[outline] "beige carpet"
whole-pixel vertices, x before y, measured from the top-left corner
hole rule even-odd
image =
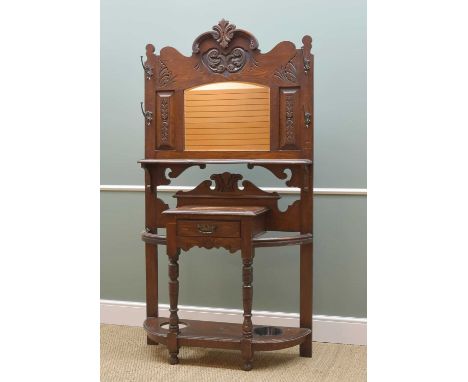
[[[137,381],[206,382],[217,381],[240,381],[271,382],[275,381],[312,382],[318,381],[343,382],[366,381],[366,346],[360,346],[319,343],[313,342],[313,358],[299,358],[297,347],[271,352],[256,352],[254,358],[254,370],[247,372],[240,370],[241,362],[240,351],[181,347],[179,355],[180,365],[168,365],[168,354],[164,345],[147,346],[145,333],[142,328],[111,325],[101,325],[101,382]]]

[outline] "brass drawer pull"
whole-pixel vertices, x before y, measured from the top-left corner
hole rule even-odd
[[[200,233],[207,234],[211,234],[215,232],[217,226],[216,225],[204,224],[197,224],[197,228]]]

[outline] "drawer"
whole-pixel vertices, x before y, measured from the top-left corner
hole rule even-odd
[[[230,221],[208,220],[177,220],[177,236],[187,236],[198,237],[202,236],[240,238],[240,221]]]

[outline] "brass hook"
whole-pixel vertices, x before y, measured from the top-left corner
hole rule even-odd
[[[150,125],[153,118],[153,113],[149,111],[145,111],[143,107],[143,102],[140,102],[141,111],[146,121],[146,125],[148,126]]]
[[[305,106],[303,106],[304,116],[305,127],[308,128],[309,128],[309,127],[311,123],[311,114],[310,112],[306,112],[305,110]]]
[[[143,60],[143,56],[140,56],[140,58],[141,64],[143,68],[146,75],[146,79],[150,80],[153,75],[153,70],[151,66],[147,65],[144,64]]]

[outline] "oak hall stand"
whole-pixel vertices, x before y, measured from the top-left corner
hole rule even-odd
[[[254,351],[276,350],[300,344],[300,356],[312,357],[312,223],[313,193],[312,175],[313,143],[313,57],[311,53],[311,36],[302,37],[303,46],[298,50],[292,42],[283,41],[266,54],[261,53],[255,36],[222,19],[211,31],[202,34],[194,40],[191,57],[184,56],[172,47],[164,47],[157,56],[152,44],[146,46],[146,62],[142,62],[145,78],[145,102],[142,110],[145,117],[145,159],[140,162],[145,171],[145,193],[146,229],[142,235],[146,253],[146,288],[147,318],[144,324],[149,344],[166,344],[171,364],[177,364],[180,345],[241,350],[243,370],[251,370]],[[207,248],[222,247],[233,253],[240,250],[242,277],[243,323],[237,324],[178,319],[178,260],[181,250],[187,251],[194,246]],[[253,281],[253,261],[256,247],[300,245],[300,328],[252,325]],[[227,172],[215,174],[191,190],[176,192],[177,208],[171,208],[158,197],[158,187],[169,184],[189,167],[205,168],[207,164],[245,164],[250,169],[263,166],[278,178],[286,181],[286,186],[300,188],[300,197],[283,212],[278,209],[279,193],[262,190],[240,175]],[[166,245],[169,265],[170,318],[158,317],[158,270],[157,245]],[[286,236],[273,237],[268,231],[290,231]],[[166,235],[158,234],[158,228],[166,228]],[[292,173],[289,180],[286,168]]]

